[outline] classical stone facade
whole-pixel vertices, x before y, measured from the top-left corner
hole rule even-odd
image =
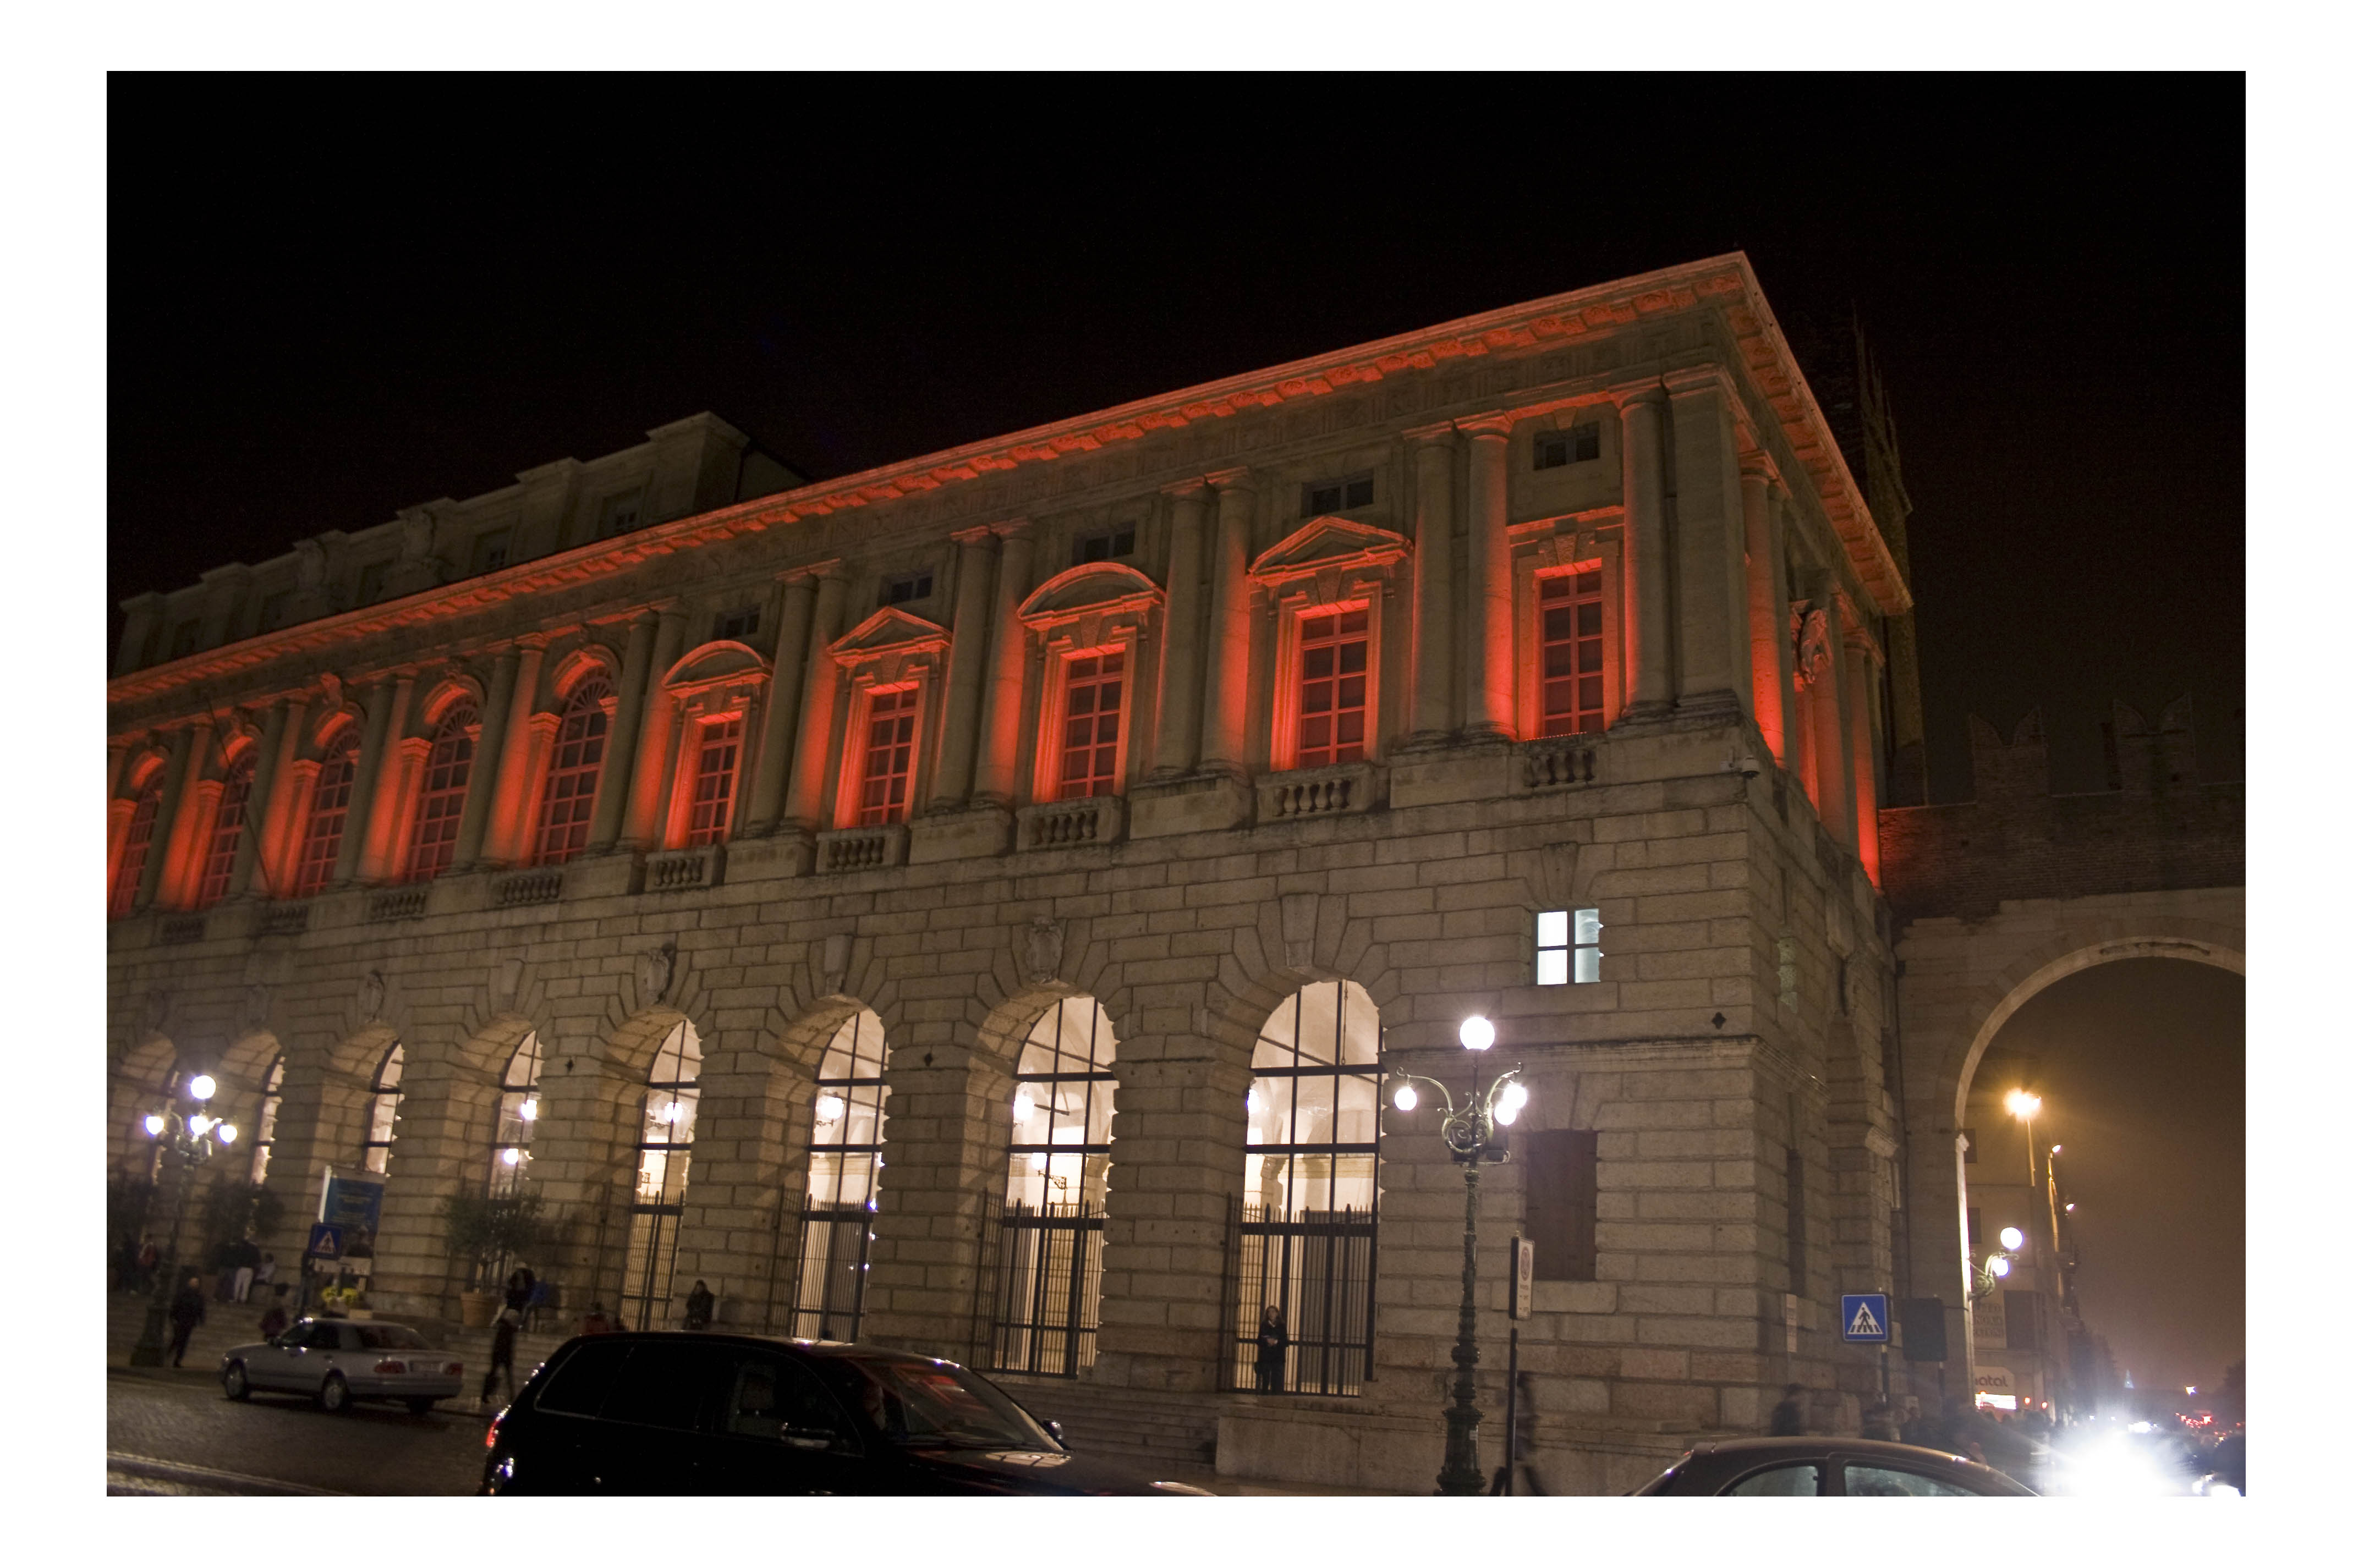
[[[279,1256],[297,1252],[324,1167],[388,1169],[372,1293],[380,1310],[453,1317],[463,1272],[440,1234],[445,1197],[526,1183],[565,1227],[542,1268],[575,1312],[593,1298],[662,1322],[700,1278],[728,1324],[786,1331],[865,1228],[855,1331],[997,1365],[1039,1407],[1112,1443],[1237,1474],[1424,1490],[1438,1468],[1461,1271],[1463,1188],[1430,1110],[1371,1110],[1381,1068],[1468,1082],[1458,1021],[1484,1012],[1534,1091],[1480,1215],[1483,1405],[1500,1410],[1504,1241],[1523,1226],[1541,1238],[1535,1313],[1520,1336],[1556,1486],[1622,1490],[1702,1432],[1755,1430],[1791,1379],[1850,1431],[1880,1369],[1834,1332],[1841,1290],[1885,1289],[1897,1265],[1893,921],[1878,890],[1887,624],[1910,609],[1903,577],[1743,258],[1734,255],[1548,299],[822,484],[733,493],[594,539],[548,529],[505,563],[341,609],[324,590],[266,631],[253,593],[309,556],[206,584],[210,631],[156,663],[154,605],[135,605],[110,693],[110,1157],[139,1165],[138,1121],[175,1068],[216,1071],[229,1114],[252,1122],[275,1081],[267,1180],[292,1195]],[[1293,1358],[1260,1381],[1254,1293],[1281,1289]],[[1572,953],[1551,912],[1596,911],[1600,938]]]

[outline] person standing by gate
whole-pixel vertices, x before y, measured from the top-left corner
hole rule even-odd
[[[513,1363],[515,1341],[522,1316],[520,1309],[510,1307],[502,1310],[495,1322],[489,1365],[486,1370],[478,1403],[479,1407],[487,1408],[496,1382],[502,1370],[505,1375],[507,1397],[511,1403],[515,1392]]]
[[[173,1332],[170,1347],[171,1363],[175,1368],[181,1365],[194,1330],[206,1320],[206,1312],[199,1276],[189,1273],[173,1297],[168,1309]]]
[[[703,1280],[698,1279],[685,1303],[684,1327],[691,1331],[709,1329],[713,1318],[716,1300]]]
[[[1261,1392],[1281,1392],[1283,1384],[1284,1366],[1289,1341],[1283,1315],[1279,1304],[1270,1303],[1264,1308],[1257,1334],[1256,1388]]]

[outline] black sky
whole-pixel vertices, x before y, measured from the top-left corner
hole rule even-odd
[[[1741,247],[1783,315],[1860,313],[1883,364],[1905,458],[1935,795],[1967,795],[1966,713],[2010,725],[2042,704],[2061,788],[2102,787],[2096,722],[2119,696],[2147,712],[2192,691],[2208,777],[2240,777],[2242,751],[2242,92],[2239,79],[1501,79],[1482,82],[1270,76],[1229,82],[753,79],[669,86],[654,80],[206,80],[115,77],[111,93],[109,603],[329,529],[373,526],[406,503],[497,488],[521,468],[629,445],[649,426],[710,407],[814,476],[830,476],[1523,300]]]

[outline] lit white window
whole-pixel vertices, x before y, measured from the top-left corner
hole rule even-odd
[[[1536,984],[1544,985],[1599,981],[1601,921],[1597,908],[1574,910],[1550,910],[1538,912],[1536,933]]]

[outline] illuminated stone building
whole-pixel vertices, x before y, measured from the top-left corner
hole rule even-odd
[[[729,1326],[906,1343],[978,1363],[1092,1445],[1263,1477],[1425,1490],[1438,1468],[1461,1279],[1462,1189],[1431,1113],[1378,1101],[1385,1066],[1466,1083],[1459,1020],[1484,1012],[1500,1032],[1484,1071],[1524,1062],[1534,1095],[1482,1185],[1482,1403],[1500,1412],[1505,1240],[1536,1238],[1535,1313],[1520,1336],[1557,1484],[1621,1490],[1702,1432],[1758,1430],[1787,1380],[1820,1389],[1820,1421],[1850,1428],[1877,1362],[1837,1345],[1836,1298],[1892,1277],[1897,1102],[1884,1072],[1895,984],[1876,826],[1889,752],[1889,625],[1910,608],[1903,575],[1744,258],[1732,255],[1512,308],[822,483],[802,484],[708,416],[659,430],[638,454],[535,470],[517,486],[132,604],[109,698],[111,1158],[142,1160],[138,1121],[174,1071],[214,1070],[227,1114],[268,1133],[255,1168],[290,1195],[278,1255],[298,1252],[327,1165],[387,1173],[371,1295],[378,1310],[454,1318],[464,1272],[440,1235],[450,1194],[535,1190],[564,1228],[537,1266],[575,1316],[593,1299],[659,1324],[700,1278]],[[1287,1342],[1261,1364],[1254,1335],[1271,1301]]]

